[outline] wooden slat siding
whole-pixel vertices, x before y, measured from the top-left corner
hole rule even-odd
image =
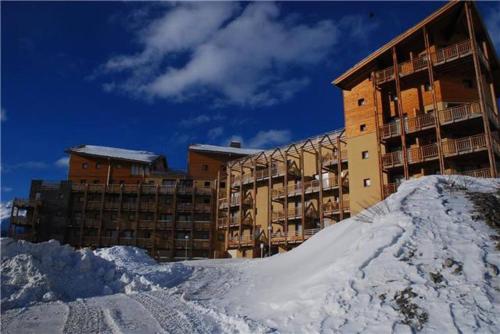
[[[337,148],[337,157],[338,161],[337,165],[337,182],[339,185],[339,208],[340,212],[339,215],[339,219],[342,220],[344,215],[344,208],[343,193],[342,172],[342,156],[341,143],[340,136],[337,136],[336,140]]]
[[[97,241],[97,246],[101,246],[101,237],[103,225],[103,216],[105,199],[106,191],[106,185],[102,185],[102,189],[100,205],[99,214],[99,223]]]
[[[152,255],[153,257],[158,259],[159,258],[156,253],[157,249],[157,226],[158,220],[159,200],[159,185],[156,185],[155,194],[155,205],[154,214],[153,229],[151,239],[152,237]]]
[[[400,80],[399,75],[398,62],[396,49],[394,46],[392,49],[392,55],[395,77],[396,91],[398,100],[397,102],[399,118],[402,120],[404,119],[403,114],[402,102],[401,97]],[[409,178],[407,154],[406,143],[406,137],[405,130],[404,126],[401,126],[401,138],[403,153],[403,164],[405,180]]]
[[[176,247],[176,241],[177,219],[177,199],[179,184],[179,179],[176,179],[175,182],[173,194],[173,200],[172,204],[173,208],[172,222],[171,237],[171,245],[172,249],[170,253],[171,260],[175,259]]]
[[[492,79],[489,84],[489,88],[491,96],[491,100],[493,105],[493,110],[495,114],[496,112],[497,119],[496,117],[497,126],[500,125],[500,116],[498,108],[497,100],[495,92],[495,88]],[[483,47],[485,56],[488,62],[490,62],[490,55],[488,51],[488,48],[485,42],[483,40]],[[489,74],[490,78],[493,78],[493,74],[491,70],[491,65],[489,68]],[[496,141],[494,140],[499,138],[492,138],[492,141]],[[494,152],[494,147],[493,150]]]
[[[120,237],[123,219],[123,189],[124,185],[122,183],[120,186],[119,200],[118,217],[117,231],[117,235],[116,239],[118,246],[120,243]]]
[[[316,168],[319,173],[319,179],[320,183],[319,188],[319,203],[318,207],[320,220],[320,227],[324,229],[324,222],[323,201],[323,169],[322,148],[322,144],[320,143],[318,148],[318,152],[316,154]]]
[[[192,191],[192,201],[191,220],[190,239],[191,248],[190,251],[190,258],[194,257],[193,256],[194,245],[194,233],[195,225],[196,199],[197,198],[196,193],[196,184],[197,183],[193,182]]]
[[[228,206],[225,221],[226,219],[225,226],[226,224],[225,231],[225,248],[226,252],[229,247],[228,238],[229,240],[229,227],[230,209],[229,205],[232,191],[232,179],[231,181],[232,165],[228,163],[227,170],[227,177],[226,192],[228,204]]]
[[[209,257],[211,257],[215,258],[215,242],[219,242],[213,237],[216,236],[215,229],[216,227],[214,223],[213,224],[216,212],[215,204],[219,205],[218,204],[218,201],[214,199],[216,195],[217,188],[215,189],[214,190],[212,184],[211,186],[210,207],[212,208],[210,212],[210,219],[212,223],[210,224],[209,233]],[[216,183],[216,187],[218,187],[219,180],[219,176],[216,181],[213,181]],[[220,173],[220,169],[219,172],[217,173]]]
[[[485,133],[486,140],[486,144],[488,149],[488,154],[490,166],[491,175],[495,178],[497,174],[496,165],[491,139],[491,133],[489,125],[489,120],[485,108],[484,94],[482,76],[480,66],[478,53],[477,46],[475,39],[475,34],[470,4],[466,1],[465,7],[469,38],[472,48],[472,53],[477,86],[480,102],[480,106],[483,117],[483,125]]]
[[[375,82],[375,73],[372,71],[370,75],[372,79],[373,99],[374,110],[375,122],[375,129],[377,145],[377,161],[378,163],[379,175],[380,193],[381,199],[384,199],[384,183],[382,163],[382,155],[381,148],[382,144],[380,132],[379,116],[378,103],[378,97],[377,86]],[[342,183],[340,183],[338,187],[342,187]]]
[[[142,191],[142,184],[138,184],[137,186],[137,190],[136,195],[137,193],[136,200],[135,219],[134,228],[134,232],[133,243],[136,247],[137,245],[137,236],[138,232],[139,218],[140,208],[142,197],[141,195]]]
[[[269,161],[268,170],[269,174],[268,185],[268,229],[267,233],[268,237],[269,256],[271,255],[272,239],[272,231],[273,233],[272,224],[272,185],[273,187],[272,180],[272,170],[273,158],[273,154],[271,154]]]
[[[437,18],[455,6],[460,4],[460,1],[450,1],[442,7],[420,22],[414,26],[390,41],[361,61],[352,67],[347,71],[337,78],[332,82],[335,85],[340,87],[343,81],[347,79],[361,69],[380,56],[387,52],[402,41],[413,34],[418,32],[421,28]]]
[[[288,176],[289,172],[288,159],[288,153],[285,149],[284,155],[285,171],[283,185],[285,186],[284,193],[284,209],[288,211]],[[288,231],[288,215],[285,215],[284,224],[284,233],[286,234]],[[285,239],[285,244],[287,244],[287,242]]]
[[[440,124],[439,119],[439,114],[437,104],[437,100],[435,91],[436,87],[434,79],[434,75],[433,66],[431,60],[431,55],[429,39],[428,31],[426,26],[424,25],[422,29],[426,51],[426,55],[429,62],[428,67],[427,65],[429,82],[432,90],[432,96],[434,115],[435,127],[437,143],[439,160],[440,172],[441,176],[444,173],[445,167],[444,157],[442,147],[442,141]]]
[[[256,207],[257,199],[257,172],[256,174],[257,168],[257,163],[256,159],[253,159],[253,200],[252,204],[253,220],[252,233],[252,237],[254,241],[254,247],[257,247],[256,232],[257,212],[257,205]]]
[[[82,209],[82,219],[80,227],[80,247],[84,247],[83,240],[84,227],[86,220],[86,213],[88,198],[88,184],[85,184],[84,197],[84,201]]]

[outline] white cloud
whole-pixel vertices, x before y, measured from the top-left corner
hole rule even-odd
[[[128,79],[108,82],[104,85],[107,90],[123,91],[146,98],[163,98],[176,101],[183,101],[200,95],[209,96],[214,106],[232,104],[254,106],[268,106],[287,100],[309,83],[309,78],[300,70],[324,61],[334,52],[334,48],[343,34],[351,36],[349,31],[353,30],[356,37],[362,35],[374,27],[367,25],[363,31],[362,21],[352,17],[337,23],[331,20],[324,20],[309,24],[300,23],[297,15],[282,16],[279,6],[273,3],[251,3],[242,9],[239,4],[226,2],[222,3],[182,3],[172,7],[162,17],[155,19],[136,34],[143,51],[132,55],[121,55],[110,58],[103,68],[105,73],[125,72]]]
[[[496,6],[492,6],[487,13],[485,19],[485,23],[488,29],[491,38],[495,46],[496,50],[500,50],[500,4],[497,3]]]
[[[215,121],[217,121],[225,119],[224,115],[218,114],[211,115],[202,114],[200,115],[184,119],[179,122],[179,127],[189,128],[197,126],[203,124]]]
[[[209,130],[207,133],[207,138],[212,141],[218,138],[223,134],[224,130],[225,129],[221,126],[219,126]]]
[[[7,120],[6,110],[3,108],[1,108],[0,113],[0,122],[3,122]]]
[[[232,141],[239,141],[243,147],[254,148],[269,148],[275,146],[279,146],[283,144],[287,143],[291,141],[291,130],[282,130],[270,129],[272,130],[260,131],[254,136],[250,138],[246,139],[239,135],[234,135],[230,137],[223,141],[222,145],[228,145]]]
[[[69,157],[61,157],[61,158],[55,161],[54,164],[58,167],[65,168],[69,166]]]

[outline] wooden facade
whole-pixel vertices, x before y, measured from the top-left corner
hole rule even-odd
[[[370,162],[370,168],[378,171],[379,176],[372,176],[379,181],[371,183],[374,190],[371,194],[361,187],[367,174],[350,160],[350,175],[351,197],[360,203],[354,211],[375,203],[395,191],[402,180],[432,174],[461,174],[485,177],[497,177],[500,154],[498,101],[499,64],[489,37],[474,4],[469,2],[450,2],[420,23],[378,50],[335,80],[334,84],[343,90],[344,98],[346,137],[350,156],[356,156],[375,139],[378,144],[369,153],[378,157]]]
[[[218,235],[217,241],[224,244],[215,247],[231,257],[259,257],[264,253],[271,254],[288,250],[298,245],[326,226],[349,216],[350,212],[346,149],[343,131],[336,131],[285,146],[262,152],[228,163],[226,170],[220,173],[217,191],[217,214],[216,227]]]

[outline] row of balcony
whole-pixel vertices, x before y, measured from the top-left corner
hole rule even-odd
[[[474,118],[481,117],[481,111],[478,103],[470,103],[452,107],[441,110],[438,111],[438,119],[440,124],[444,125],[467,120]],[[435,127],[435,112],[430,112],[430,113],[418,115],[414,117],[404,118],[403,122],[405,133],[411,133]],[[382,139],[386,139],[401,136],[401,120],[397,119],[381,127],[380,131]]]
[[[205,195],[211,195],[213,190],[209,187],[198,187],[182,185],[165,185],[133,184],[112,184],[108,185],[100,184],[73,184],[71,189],[75,192],[82,192],[86,190],[89,192],[124,193],[131,193],[154,194],[158,191],[159,194],[192,194],[195,190],[196,194]]]
[[[443,156],[448,157],[486,150],[486,139],[484,133],[457,139],[443,139],[442,144]],[[407,159],[409,164],[418,163],[438,159],[438,143],[433,143],[427,145],[415,147],[407,149]],[[403,151],[397,151],[393,152],[387,153],[382,156],[382,163],[384,168],[398,167],[403,165]]]
[[[430,63],[434,66],[436,66],[451,62],[468,56],[472,54],[472,45],[469,39],[446,47],[436,49],[436,51],[430,53],[430,62],[427,53],[407,61],[398,64],[399,77],[404,77],[417,72],[422,71],[427,69]],[[375,73],[375,80],[377,84],[382,84],[394,80],[395,78],[394,66],[388,67]],[[477,47],[479,58],[488,69],[490,65],[479,47]]]
[[[240,216],[238,215],[233,215],[235,216],[223,217],[219,217],[218,220],[218,227],[220,228],[235,227],[240,225]],[[242,217],[241,224],[243,225],[247,225],[252,226],[253,224],[253,219],[252,217],[247,215],[247,216]]]
[[[321,188],[321,184],[320,180],[305,181],[307,182],[289,185],[285,187],[276,188],[272,189],[272,198],[274,199],[284,197],[287,193],[289,197],[298,196],[302,194],[302,190],[306,194],[310,193],[319,192]],[[330,177],[322,180],[322,186],[323,190],[327,190],[335,188],[338,188],[338,181],[337,177]]]
[[[125,220],[120,222],[119,220],[111,220],[111,221],[103,219],[102,222],[102,226],[106,226],[108,228],[115,228],[119,226],[121,230],[150,229],[155,229],[155,224],[153,220],[147,220],[141,219],[137,221],[131,221]],[[210,229],[211,225],[211,220],[197,220],[193,221],[183,220],[177,220],[175,224],[175,229],[183,229],[206,230]],[[86,218],[83,225],[87,228],[97,228],[101,227],[101,220],[94,218]],[[157,220],[156,229],[170,229],[174,228],[174,224],[172,220]],[[71,225],[78,228],[83,221],[82,219],[73,219]]]
[[[302,231],[288,231],[287,233],[283,232],[273,232],[271,235],[271,242],[274,244],[278,244],[287,242],[290,243],[302,242],[308,239],[320,231],[320,228],[316,228],[312,229],[305,229],[302,234]],[[229,248],[232,248],[242,246],[253,246],[261,241],[257,240],[250,236],[243,236],[241,237],[229,237],[228,242]]]
[[[255,181],[260,181],[268,179],[270,174],[272,178],[284,176],[286,172],[287,174],[294,176],[299,176],[300,172],[297,167],[291,164],[286,169],[284,164],[280,164],[272,166],[270,171],[268,168],[259,169],[255,171],[255,177],[253,173],[245,173],[242,175],[233,175],[231,178],[231,186],[238,186],[242,184],[246,184],[253,183],[255,179]]]
[[[137,208],[137,203],[133,202],[104,202],[92,200],[91,201],[87,201],[85,207],[89,210],[100,210],[102,206],[103,209],[117,211],[121,210],[134,212],[138,210],[142,212],[154,212],[158,209],[160,213],[173,213],[173,204],[158,203],[158,207],[155,202],[141,202]],[[189,212],[193,211],[197,213],[210,213],[212,209],[211,205],[206,203],[185,203],[177,203],[176,210],[179,212]],[[84,203],[74,203],[74,209],[83,209]]]
[[[155,242],[157,247],[170,249],[173,248],[171,240],[156,240],[153,238],[144,238],[122,237],[119,238],[115,237],[108,237],[102,236],[100,239],[96,236],[84,236],[82,241],[85,246],[92,246],[96,247],[103,246],[112,246],[116,245],[133,246],[137,246],[143,248],[153,248]],[[186,249],[205,250],[210,249],[210,240],[204,239],[200,239],[188,240],[187,245],[185,239],[175,239],[175,249]]]

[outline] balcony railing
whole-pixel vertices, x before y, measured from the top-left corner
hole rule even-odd
[[[465,104],[444,109],[439,111],[439,119],[440,123],[444,125],[477,117],[481,116],[480,108],[478,103],[471,103],[469,104]]]
[[[472,136],[456,139],[447,139],[443,140],[443,152],[445,156],[451,156],[469,153],[483,150],[487,148],[486,143],[485,134],[480,134]]]
[[[435,118],[434,113],[428,113],[426,114],[421,114],[414,117],[404,119],[405,129],[406,133],[410,133],[433,127],[435,126]]]
[[[323,213],[329,215],[327,214],[331,214],[336,213],[340,211],[339,203],[337,202],[328,202],[323,204]]]
[[[427,145],[415,147],[408,149],[407,158],[409,164],[413,163],[417,163],[425,161],[432,160],[438,158],[438,147],[436,143],[432,143]]]
[[[397,136],[400,136],[401,134],[400,120],[399,119],[392,121],[389,123],[382,126],[380,130],[381,131],[381,135],[383,139],[386,139]]]
[[[445,171],[446,176],[447,175],[454,175],[452,174],[464,175],[473,177],[490,178],[491,178],[491,173],[490,168],[480,168],[482,169],[466,170],[462,170],[462,171],[454,169],[449,169]]]
[[[421,56],[420,56],[405,62],[399,64],[399,73],[401,77],[426,69],[427,69],[428,66],[428,62],[427,55],[423,55]]]
[[[334,165],[338,163],[338,151],[336,150],[333,152],[328,152],[322,155],[322,164],[324,167]],[[342,161],[348,160],[347,159],[347,150],[341,150],[340,154],[341,156]]]
[[[244,236],[240,237],[229,237],[228,239],[228,243],[230,247],[240,246],[239,245],[241,244],[243,246],[248,246],[253,245],[254,241],[254,239],[250,236]]]
[[[317,228],[313,229],[305,229],[304,232],[304,238],[307,239],[311,237],[315,234],[319,232],[320,230],[320,228]]]
[[[383,167],[394,167],[401,166],[403,163],[402,151],[398,151],[394,152],[391,152],[387,153],[382,156],[382,161]]]
[[[220,217],[222,218],[218,218],[217,223],[218,228],[226,228],[228,225],[228,218],[226,217]]]
[[[448,62],[470,55],[472,52],[471,44],[469,40],[466,40],[461,42],[442,48],[436,50],[432,55],[433,65],[439,65]]]
[[[389,183],[385,185],[384,184],[383,189],[384,197],[387,197],[393,193],[397,192],[398,184],[394,183]]]

